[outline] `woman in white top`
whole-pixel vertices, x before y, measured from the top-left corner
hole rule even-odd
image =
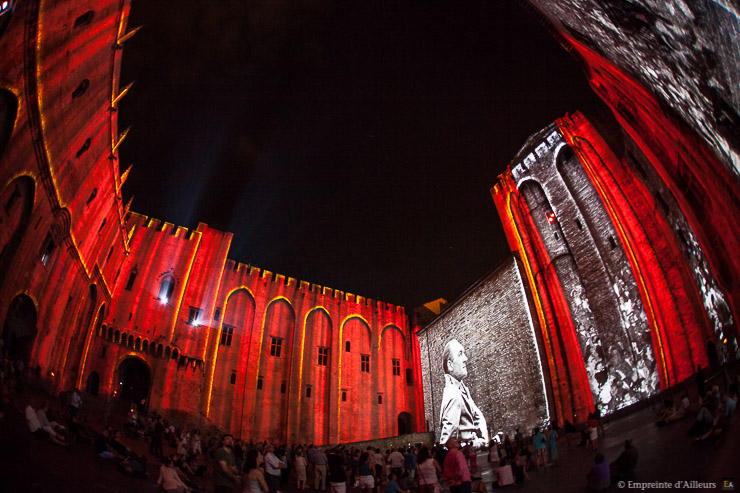
[[[419,483],[419,493],[434,493],[434,491],[440,489],[439,487],[438,478],[442,473],[440,465],[435,459],[431,457],[430,451],[428,447],[422,447],[419,453],[417,464],[417,471]]]
[[[246,456],[244,467],[244,474],[246,478],[244,493],[265,493],[269,490],[262,471],[258,466],[258,452],[255,450],[250,450]]]
[[[297,486],[298,490],[302,490],[306,489],[306,484],[307,476],[306,472],[307,466],[307,462],[301,450],[297,450],[294,462],[297,480]]]

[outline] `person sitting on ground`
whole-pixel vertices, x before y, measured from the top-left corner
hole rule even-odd
[[[624,446],[625,446],[624,450],[615,461],[610,464],[610,476],[616,480],[628,480],[634,477],[634,473],[638,459],[638,452],[636,447],[632,443],[632,439],[626,439]]]
[[[594,459],[595,464],[592,467],[587,476],[587,486],[592,491],[600,491],[609,488],[611,483],[610,474],[610,466],[603,454],[599,452],[596,455]]]
[[[724,417],[725,425],[729,426],[733,424],[735,416],[737,397],[735,393],[731,395],[728,391],[722,398],[722,403],[724,410]]]
[[[401,476],[397,481],[401,490],[410,491],[415,487],[413,479],[408,472],[404,471]]]
[[[124,456],[119,464],[119,468],[124,474],[138,478],[146,478],[147,476],[145,471],[145,467],[142,463],[139,457],[135,453],[130,455]]]
[[[514,461],[512,466],[512,470],[517,484],[522,484],[525,480],[530,480],[527,471],[527,466],[529,454],[528,450],[526,448],[522,448],[521,451],[514,456]]]
[[[67,439],[64,426],[58,424],[56,421],[50,422],[47,416],[48,406],[48,402],[44,401],[40,408],[36,412],[40,425],[52,438],[66,444],[67,443]]]
[[[679,420],[685,417],[689,413],[690,402],[686,394],[683,394],[681,400],[680,405],[674,408],[673,413],[666,416],[664,420],[666,424]]]
[[[28,404],[25,410],[25,416],[29,431],[36,436],[45,440],[62,445],[67,445],[65,442],[51,435],[43,428],[41,423],[38,418],[38,416],[32,405],[32,402]]]
[[[109,432],[107,428],[101,431],[98,435],[96,435],[94,444],[95,450],[95,454],[102,458],[107,460],[114,459],[116,456],[114,452],[109,443]]]
[[[168,457],[163,463],[160,468],[159,479],[158,477],[157,485],[162,486],[166,493],[185,493],[189,491],[189,489],[182,480],[175,469],[172,457]]]
[[[487,489],[485,484],[482,478],[482,471],[480,466],[477,465],[470,470],[471,476],[472,492],[487,493]]]
[[[716,418],[715,414],[716,408],[713,408],[714,402],[711,391],[708,391],[704,399],[702,399],[701,407],[693,425],[689,430],[689,436],[695,440],[700,440],[708,437],[711,433],[716,422]]]
[[[396,481],[396,475],[392,472],[388,474],[388,481],[385,489],[385,493],[411,493],[407,490],[402,490],[399,485]]]
[[[498,486],[505,486],[509,485],[514,484],[514,476],[512,468],[508,463],[506,458],[502,458],[498,466],[495,471]]]
[[[673,399],[664,399],[662,408],[658,414],[656,425],[660,427],[667,424],[667,418],[674,415],[677,411],[672,400]]]

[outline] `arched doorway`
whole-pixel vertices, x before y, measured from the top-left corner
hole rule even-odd
[[[93,395],[98,395],[99,391],[99,376],[97,372],[93,371],[89,376],[87,380],[87,383],[85,391]]]
[[[26,295],[18,295],[12,301],[9,306],[2,332],[3,349],[9,351],[10,358],[15,360],[20,357],[26,366],[28,367],[35,338],[37,334],[37,315],[35,305],[31,298]]]
[[[120,402],[129,405],[133,404],[138,407],[139,403],[145,398],[148,403],[151,381],[151,373],[147,364],[141,359],[134,357],[128,357],[120,363],[117,374],[118,380],[118,395]]]
[[[706,346],[706,350],[710,369],[715,371],[719,368],[720,364],[718,356],[717,348],[715,344],[712,340],[708,340]]]
[[[411,419],[411,415],[406,412],[401,412],[398,416],[398,436],[407,434],[412,433]]]

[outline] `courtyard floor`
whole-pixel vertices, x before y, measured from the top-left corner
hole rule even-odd
[[[5,415],[0,421],[0,492],[120,492],[163,491],[156,486],[160,462],[150,456],[147,468],[148,479],[137,479],[125,476],[112,465],[105,463],[94,456],[92,445],[76,443],[63,447],[41,441],[29,435],[22,410],[34,394],[34,389],[27,389],[9,402],[0,402],[0,411]],[[605,436],[600,439],[599,448],[610,462],[620,454],[625,438],[631,438],[640,452],[635,481],[647,484],[642,487],[665,492],[669,488],[654,488],[659,482],[672,483],[672,489],[687,491],[721,491],[724,480],[740,480],[740,426],[736,423],[725,435],[695,442],[688,438],[687,431],[693,421],[692,416],[662,428],[655,427],[653,410],[645,408],[605,423]],[[593,463],[594,451],[562,437],[559,444],[560,461],[557,466],[529,472],[531,480],[521,485],[494,489],[488,484],[488,492],[515,490],[525,492],[586,492],[586,474]],[[126,439],[129,447],[138,452],[149,455],[147,442]],[[198,478],[199,484],[208,491],[214,490],[210,479]],[[615,484],[608,491],[633,490],[642,489],[633,484],[620,488]],[[296,492],[293,482],[281,488],[284,493]],[[701,488],[701,483],[715,483],[715,488]],[[485,453],[480,453],[479,464],[485,464]],[[490,479],[490,472],[484,469],[484,480]],[[165,447],[165,453],[174,451]]]

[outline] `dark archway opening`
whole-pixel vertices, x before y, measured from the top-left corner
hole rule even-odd
[[[147,364],[139,358],[130,357],[125,359],[120,363],[118,372],[119,398],[120,402],[132,407],[138,407],[143,399],[148,401],[151,381],[151,373]]]
[[[87,380],[86,391],[92,395],[98,395],[99,391],[99,377],[98,373],[94,371],[89,376]]]
[[[398,435],[402,435],[412,433],[411,419],[411,415],[407,412],[403,412],[398,415]]]
[[[715,343],[711,340],[708,340],[706,347],[707,355],[710,369],[714,370],[718,369],[720,365],[717,350]]]
[[[20,358],[24,363],[27,368],[29,364],[34,342],[37,332],[36,324],[37,322],[37,315],[35,306],[31,298],[25,295],[18,295],[11,302],[6,317],[2,333],[3,349],[8,351],[10,358],[14,360]]]

